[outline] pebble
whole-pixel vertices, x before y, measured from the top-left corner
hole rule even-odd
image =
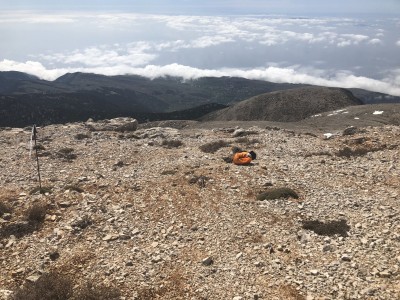
[[[209,256],[210,257],[207,257],[202,260],[202,264],[205,266],[211,266],[209,265],[213,264],[213,258]]]

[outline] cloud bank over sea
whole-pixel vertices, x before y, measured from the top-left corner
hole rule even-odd
[[[128,13],[70,12],[48,13],[14,11],[0,13],[0,31],[3,41],[0,45],[0,71],[22,71],[47,80],[53,80],[69,72],[84,72],[108,75],[134,74],[152,78],[163,76],[177,76],[187,80],[207,76],[232,76],[278,82],[300,83],[351,88],[360,88],[400,96],[400,18],[304,17],[291,17],[279,15],[217,16],[173,15],[161,15]]]

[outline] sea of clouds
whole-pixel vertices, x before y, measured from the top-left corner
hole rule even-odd
[[[316,18],[278,16],[222,16],[150,15],[126,13],[58,13],[9,12],[0,14],[0,32],[3,41],[0,45],[0,71],[22,71],[47,80],[53,80],[68,72],[85,72],[109,75],[136,74],[151,78],[162,76],[177,76],[186,79],[193,79],[206,76],[232,76],[276,82],[301,83],[365,89],[400,96],[400,19],[373,19],[320,17]]]

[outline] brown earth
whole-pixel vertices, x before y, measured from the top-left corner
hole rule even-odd
[[[287,129],[274,125],[268,128],[251,123],[208,123],[172,121],[157,125],[167,126],[141,125],[136,132],[90,131],[84,123],[46,126],[38,129],[38,147],[42,186],[50,189],[43,194],[31,191],[38,187],[35,156],[29,157],[30,130],[12,129],[0,131],[0,204],[0,299],[17,288],[39,280],[43,275],[54,271],[73,280],[74,296],[85,284],[90,283],[118,289],[124,299],[396,299],[400,296],[400,180],[400,127],[395,125],[359,127],[343,132],[341,126],[306,131],[313,123],[309,121],[300,123],[304,130],[296,131],[297,125]],[[251,166],[236,166],[225,162],[224,158],[231,155],[231,146],[254,150],[258,156]],[[264,201],[256,200],[259,193],[275,187],[291,188],[299,195],[299,199],[286,198]],[[304,226],[308,221],[315,225],[339,224],[348,234],[337,234]],[[229,145],[211,153],[204,152],[204,145],[219,142]],[[353,112],[351,107],[350,112],[311,118],[322,122],[330,118],[349,117]],[[45,205],[45,219],[41,221],[41,210],[31,216],[30,209],[36,204]],[[324,136],[326,129],[334,134],[328,139]],[[384,113],[372,117],[385,117]]]

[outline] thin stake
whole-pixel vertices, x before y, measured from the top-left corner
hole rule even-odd
[[[36,125],[33,125],[33,135],[35,147],[36,157],[37,165],[37,169],[39,181],[39,185],[41,191],[42,188],[41,181],[40,168],[38,155],[37,138],[36,133],[37,135]]]

